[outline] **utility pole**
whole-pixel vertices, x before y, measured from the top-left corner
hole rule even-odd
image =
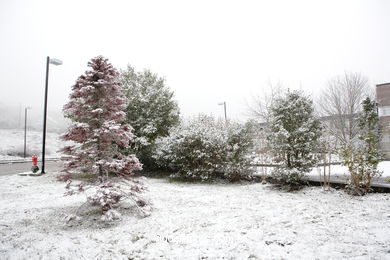
[[[223,105],[224,107],[224,112],[225,120],[227,123],[227,119],[226,106],[226,102],[225,101],[217,104],[219,105]]]
[[[25,107],[25,117],[24,132],[24,158],[26,158],[26,141],[27,125],[27,110],[32,108],[30,107]]]
[[[21,128],[21,121],[22,107],[21,103],[19,103],[19,109],[18,124],[17,128],[19,128],[17,129]]]
[[[48,57],[47,55],[46,64],[46,71],[45,90],[44,109],[43,129],[43,133],[42,150],[42,162],[41,173],[44,174],[45,172],[45,152],[46,136],[46,132],[47,112],[48,87],[49,71],[49,64],[60,65],[62,64],[62,61],[57,59],[50,59],[49,55]]]

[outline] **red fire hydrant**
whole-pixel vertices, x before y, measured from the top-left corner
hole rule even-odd
[[[35,153],[32,157],[33,165],[31,168],[32,172],[35,173],[39,171],[38,162],[38,158],[36,154]]]
[[[35,153],[32,157],[33,165],[36,166],[37,166],[38,160],[37,154],[36,156]]]

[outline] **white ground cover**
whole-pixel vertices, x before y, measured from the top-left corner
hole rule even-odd
[[[390,259],[390,194],[372,194],[362,197],[352,197],[341,191],[324,191],[319,187],[310,187],[294,193],[283,192],[261,184],[204,184],[170,183],[164,179],[145,179],[149,189],[148,195],[153,204],[151,216],[142,218],[130,209],[120,209],[123,220],[109,224],[100,221],[99,213],[93,208],[81,211],[82,219],[65,224],[64,217],[75,212],[85,200],[84,194],[63,198],[64,184],[57,182],[51,173],[39,177],[17,176],[0,176],[0,259],[338,259],[342,258],[359,259]]]

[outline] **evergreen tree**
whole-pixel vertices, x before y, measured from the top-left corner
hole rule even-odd
[[[130,101],[126,110],[126,122],[132,125],[134,129],[135,138],[130,150],[130,152],[135,152],[145,166],[152,166],[154,162],[151,161],[151,156],[155,141],[159,137],[168,136],[171,128],[179,123],[179,109],[176,101],[173,100],[173,92],[165,85],[165,80],[149,70],[145,70],[142,72],[136,72],[133,67],[128,65],[127,69],[121,72],[120,79],[124,87],[124,92]]]
[[[363,112],[359,115],[359,128],[361,129],[361,133],[358,138],[363,141],[365,145],[363,151],[366,162],[373,167],[373,170],[376,170],[378,164],[382,158],[382,154],[380,150],[380,143],[381,135],[379,123],[378,110],[378,106],[377,102],[367,97],[362,103]]]
[[[341,150],[340,154],[343,159],[343,164],[348,167],[349,172],[351,176],[350,184],[347,186],[351,194],[358,195],[363,195],[369,191],[371,186],[372,178],[381,174],[380,173],[377,168],[378,164],[382,159],[382,154],[380,150],[380,143],[381,135],[377,110],[377,103],[368,97],[362,102],[362,111],[359,115],[358,124],[360,131],[359,136],[359,142],[354,144],[350,143],[343,144]]]
[[[320,121],[313,116],[313,102],[307,97],[303,96],[300,92],[296,91],[290,92],[289,90],[286,94],[277,100],[272,108],[272,121],[270,125],[270,131],[268,135],[269,144],[272,152],[274,161],[281,164],[274,172],[274,176],[281,181],[290,184],[295,184],[299,183],[304,174],[312,168],[317,160],[316,152],[319,145],[319,139],[321,135],[322,127]]]
[[[119,216],[112,208],[116,206],[125,194],[119,185],[114,185],[113,180],[109,181],[109,175],[114,174],[132,181],[129,177],[134,171],[141,170],[142,166],[134,155],[123,156],[120,152],[120,148],[129,146],[130,141],[134,138],[131,125],[121,124],[125,119],[126,115],[124,111],[128,104],[128,100],[123,93],[122,84],[117,80],[118,72],[104,57],[99,56],[92,59],[88,64],[91,70],[86,71],[84,75],[80,76],[73,87],[69,102],[64,107],[64,114],[73,121],[67,132],[61,138],[66,141],[72,141],[72,145],[65,146],[61,151],[66,154],[64,168],[60,177],[63,180],[71,180],[73,175],[82,173],[97,177],[86,183],[79,183],[76,188],[82,192],[86,185],[96,187],[96,195],[88,197],[88,201],[93,204],[100,205],[106,219],[113,219]],[[138,202],[138,198],[134,191],[141,191],[143,186],[131,181],[132,192],[127,194]],[[76,190],[68,182],[69,194]]]

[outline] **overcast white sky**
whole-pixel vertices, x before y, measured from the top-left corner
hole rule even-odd
[[[252,95],[260,95],[267,86],[267,82],[282,82],[291,89],[302,89],[315,97],[328,79],[345,71],[360,72],[369,78],[372,85],[390,81],[390,1],[329,1],[211,1],[114,1],[72,1],[36,1],[0,0],[0,104],[21,106],[32,105],[35,111],[40,111],[43,103],[46,56],[59,58],[65,63],[61,66],[51,66],[49,85],[49,107],[60,108],[66,103],[70,89],[77,77],[85,71],[88,60],[97,55],[104,55],[119,69],[129,64],[140,70],[148,68],[166,78],[167,85],[174,91],[183,115],[192,115],[200,112],[222,117],[224,109],[216,103],[227,101],[228,116],[238,118],[246,111],[245,100],[250,100]]]

